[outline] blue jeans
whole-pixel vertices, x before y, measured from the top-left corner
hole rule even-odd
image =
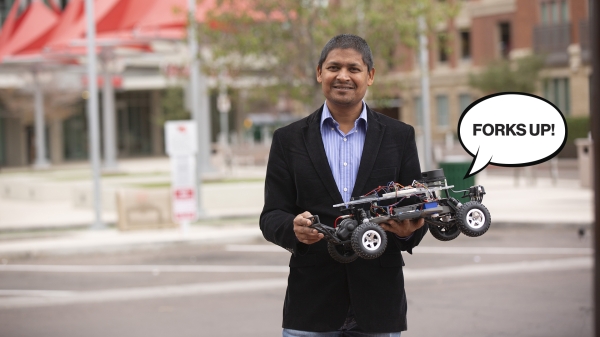
[[[320,332],[315,332],[303,331],[288,329],[283,329],[282,337],[400,337],[401,333],[400,332],[384,333],[369,333],[358,331],[346,330],[342,331]]]

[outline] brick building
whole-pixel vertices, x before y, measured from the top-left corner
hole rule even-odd
[[[492,61],[505,58],[512,60],[531,54],[544,55],[545,65],[541,72],[536,94],[550,100],[567,116],[589,116],[590,44],[588,26],[589,0],[463,0],[460,13],[452,22],[436,27],[439,35],[429,35],[430,79],[431,88],[430,97],[432,135],[435,142],[442,142],[448,135],[455,134],[459,117],[467,106],[483,94],[469,87],[469,74],[479,72]],[[418,56],[414,51],[404,50],[410,55],[394,76],[399,82],[397,96],[401,102],[396,111],[386,110],[386,114],[394,116],[415,126],[420,134],[422,122],[420,79]]]

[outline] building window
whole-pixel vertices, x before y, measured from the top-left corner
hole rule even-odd
[[[550,79],[545,79],[543,83],[544,93],[544,97],[556,105],[561,112],[565,115],[570,115],[570,93],[569,78],[552,78]]]
[[[554,1],[550,3],[552,24],[553,23],[558,23],[559,21],[559,9],[558,2],[556,1]]]
[[[445,95],[437,95],[436,97],[437,119],[437,125],[440,127],[445,127],[449,126],[449,110],[448,97]]]
[[[87,132],[88,128],[87,124],[86,107],[86,102],[82,100],[77,103],[75,113],[63,121],[63,152],[65,160],[84,159],[88,157],[88,136]]]
[[[549,23],[548,12],[548,7],[546,2],[542,2],[540,12],[541,10],[541,23],[545,25]]]
[[[569,11],[568,4],[567,0],[563,0],[562,2],[561,0],[561,21],[562,23],[566,23],[570,21],[569,18]]]
[[[499,50],[501,58],[508,58],[511,48],[511,28],[509,22],[501,22],[499,25]]]
[[[569,22],[569,5],[568,0],[545,0],[540,3],[541,24],[546,25],[550,25]]]
[[[461,59],[464,60],[470,60],[471,56],[471,46],[470,35],[470,31],[466,30],[464,30],[460,32],[460,41]]]
[[[416,117],[416,120],[417,126],[422,127],[424,123],[423,110],[422,100],[420,96],[418,96],[414,98],[414,105]]]
[[[448,62],[449,58],[448,51],[448,40],[447,35],[444,33],[438,35],[438,41],[437,39],[438,45],[438,61],[441,63]]]
[[[461,114],[465,111],[467,107],[471,104],[473,100],[471,95],[469,94],[460,94],[459,97],[459,110]]]

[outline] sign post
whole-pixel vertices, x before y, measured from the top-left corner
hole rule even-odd
[[[180,225],[181,231],[185,234],[189,228],[189,224],[197,219],[200,212],[199,183],[196,176],[196,154],[198,150],[197,141],[197,131],[195,121],[167,121],[165,124],[166,151],[170,158],[171,168],[171,193],[173,221]]]

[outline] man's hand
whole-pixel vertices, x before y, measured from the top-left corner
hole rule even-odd
[[[406,219],[401,221],[398,221],[391,219],[379,225],[386,231],[391,232],[401,237],[407,237],[411,235],[415,231],[420,228],[424,225],[424,218],[417,218],[415,219],[409,219],[411,220]]]
[[[293,222],[293,229],[298,240],[303,243],[308,244],[312,244],[322,239],[324,235],[320,233],[315,229],[307,227],[313,224],[311,220],[306,218],[313,216],[310,212],[306,211],[296,216]]]

